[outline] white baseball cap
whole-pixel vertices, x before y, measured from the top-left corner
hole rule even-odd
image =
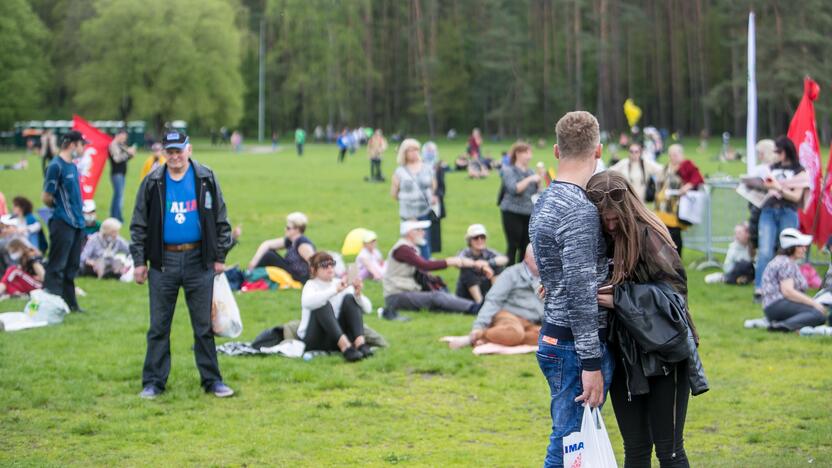
[[[786,228],[779,234],[779,241],[781,248],[785,249],[796,246],[808,246],[812,243],[813,236],[803,234],[795,228]]]
[[[90,213],[96,211],[96,204],[94,200],[90,199],[86,200],[84,200],[83,205],[83,212],[86,213]]]
[[[371,231],[367,231],[364,235],[362,240],[364,244],[377,240],[377,235],[375,232]]]
[[[487,232],[485,227],[481,224],[473,224],[468,227],[466,232],[465,237],[466,242],[475,237],[482,235],[487,237]]]
[[[407,235],[410,231],[418,229],[427,229],[431,226],[431,222],[428,220],[419,221],[415,220],[409,220],[401,222],[400,227],[400,235],[403,236]]]

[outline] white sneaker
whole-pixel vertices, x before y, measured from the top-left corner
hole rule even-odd
[[[822,325],[814,327],[809,327],[809,326],[801,328],[799,334],[802,336],[832,336],[832,326]]]
[[[704,279],[706,284],[724,283],[724,274],[720,272],[717,272],[706,275]]]
[[[767,329],[770,324],[766,317],[761,318],[745,320],[744,324],[744,328],[749,329],[758,328]]]

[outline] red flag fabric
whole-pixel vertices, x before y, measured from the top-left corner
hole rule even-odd
[[[826,243],[832,234],[832,177],[830,177],[830,171],[832,171],[832,144],[830,147],[830,156],[828,162],[826,174],[826,180],[822,192],[821,202],[818,213],[818,217],[817,228],[815,232],[815,242],[819,247]]]
[[[84,137],[89,143],[84,150],[83,156],[75,161],[80,175],[80,181],[82,197],[84,200],[93,199],[99,181],[104,168],[108,159],[108,148],[111,141],[112,137],[92,126],[88,121],[77,115],[73,115],[73,129],[82,133]]]
[[[814,101],[818,98],[820,88],[818,84],[807,76],[804,80],[804,94],[789,126],[788,135],[797,149],[800,162],[808,173],[810,182],[808,208],[799,210],[800,228],[803,233],[813,233],[815,229],[815,217],[817,209],[817,205],[820,195],[822,175],[821,170],[821,160],[819,154],[819,144],[815,121]]]

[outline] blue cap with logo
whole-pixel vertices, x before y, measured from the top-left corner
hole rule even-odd
[[[162,143],[165,149],[177,149],[184,150],[189,143],[189,139],[187,135],[183,132],[179,131],[169,131],[163,136]]]

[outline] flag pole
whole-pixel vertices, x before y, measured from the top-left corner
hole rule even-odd
[[[746,148],[747,173],[750,175],[757,164],[756,157],[757,119],[757,96],[755,66],[756,52],[755,15],[750,10],[748,18],[748,35],[747,58],[748,65],[747,82],[747,115]]]

